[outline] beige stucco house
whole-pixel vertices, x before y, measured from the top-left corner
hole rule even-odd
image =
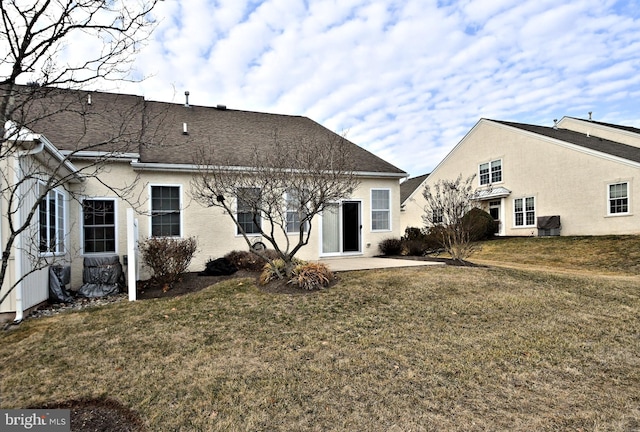
[[[422,219],[425,203],[422,193],[425,185],[431,185],[442,179],[454,180],[461,174],[465,178],[473,174],[478,198],[483,208],[499,221],[498,236],[640,234],[640,214],[637,207],[640,200],[639,176],[640,172],[640,129],[569,117],[565,117],[550,127],[484,119],[478,122],[429,175],[417,181],[410,179],[401,185],[403,195],[401,221],[403,228],[424,226]],[[551,216],[559,216],[560,228],[551,230],[540,224]]]
[[[51,263],[63,263],[71,267],[71,288],[83,284],[83,258],[95,256],[118,256],[123,264],[127,264],[126,212],[130,208],[134,208],[140,240],[153,236],[196,237],[199,249],[191,264],[190,271],[202,271],[207,260],[220,257],[232,250],[246,250],[247,246],[230,217],[218,208],[206,207],[192,197],[192,179],[200,164],[201,148],[211,149],[212,163],[224,163],[236,170],[250,170],[251,153],[257,149],[267,151],[275,133],[282,139],[337,137],[334,133],[306,117],[234,110],[223,106],[209,107],[178,103],[162,103],[131,95],[96,92],[57,90],[46,95],[32,111],[47,106],[64,107],[58,111],[27,124],[29,133],[24,137],[28,149],[46,143],[45,149],[66,164],[77,175],[57,185],[33,222],[33,232],[24,234],[23,245],[44,233],[52,238],[32,246],[29,251],[11,251],[10,272],[2,290],[19,281],[14,291],[0,306],[0,313],[17,315],[47,299],[47,268],[31,273],[29,256],[48,257]],[[313,223],[310,243],[296,255],[303,259],[316,260],[328,257],[371,256],[377,254],[378,243],[384,238],[401,236],[400,207],[400,180],[406,177],[405,172],[344,138],[342,144],[348,146],[360,184],[348,198],[336,203]],[[3,203],[1,234],[3,248],[9,231],[6,203]],[[44,163],[41,156],[24,152],[19,163]],[[47,180],[43,174],[39,179],[32,179],[29,187]],[[120,198],[126,189],[127,200]],[[20,275],[30,274],[21,282]]]

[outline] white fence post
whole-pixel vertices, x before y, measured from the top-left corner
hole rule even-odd
[[[136,224],[137,222],[134,218],[134,212],[132,208],[127,208],[127,254],[128,258],[127,265],[127,276],[129,301],[136,301],[137,263],[137,235]]]

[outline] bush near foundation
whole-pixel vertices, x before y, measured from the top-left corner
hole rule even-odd
[[[152,282],[162,287],[164,291],[169,290],[173,284],[180,280],[182,274],[185,273],[197,249],[197,243],[196,239],[192,237],[183,239],[167,237],[153,237],[140,242],[139,247],[143,263],[150,269]]]
[[[382,240],[378,246],[379,250],[383,255],[388,256],[401,255],[404,249],[402,240],[397,238],[389,238]]]
[[[264,258],[250,251],[245,251],[235,250],[226,254],[224,257],[240,270],[253,271],[257,272],[262,270],[267,262]],[[278,256],[274,250],[270,249],[260,252],[271,259],[276,259]]]

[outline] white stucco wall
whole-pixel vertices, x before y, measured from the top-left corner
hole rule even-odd
[[[138,197],[136,218],[138,219],[140,239],[150,237],[150,185],[180,186],[182,203],[182,237],[195,237],[198,242],[198,250],[190,266],[189,271],[202,271],[208,260],[220,257],[233,250],[247,250],[248,246],[242,236],[236,235],[236,228],[230,217],[224,213],[223,209],[214,207],[208,208],[191,198],[190,189],[191,173],[140,171],[135,190],[134,196]],[[396,237],[401,236],[399,179],[395,178],[384,179],[362,178],[360,185],[349,199],[361,202],[362,244],[360,255],[371,256],[379,254],[377,244],[387,237]],[[389,189],[391,198],[391,229],[387,231],[371,232],[371,188]],[[82,283],[83,253],[80,249],[82,242],[82,215],[80,206],[77,202],[70,212],[71,222],[70,243],[76,246],[72,259],[72,287],[79,287]],[[113,163],[102,175],[111,184],[119,188],[134,181],[134,173],[128,163]],[[309,244],[303,247],[296,256],[306,260],[318,260],[321,256],[321,245],[319,235],[322,217],[318,216],[312,222],[312,235]],[[117,199],[117,254],[121,257],[126,254],[126,209],[131,206],[122,200]],[[94,179],[89,179],[82,187],[82,194],[89,198],[112,198],[114,194]],[[297,235],[291,235],[291,242],[297,242]]]
[[[537,235],[537,227],[516,227],[514,221],[514,200],[518,198],[535,197],[536,216],[561,215],[562,235],[640,234],[640,219],[638,206],[640,202],[640,191],[637,184],[640,170],[637,164],[596,155],[592,152],[574,147],[560,145],[555,141],[536,135],[520,131],[498,123],[481,120],[441,163],[427,179],[426,184],[432,185],[441,179],[456,179],[461,173],[465,177],[476,173],[475,186],[480,188],[478,172],[479,164],[500,159],[502,163],[502,181],[493,184],[493,188],[503,186],[512,192],[501,201],[504,227],[502,235],[521,236]],[[630,211],[628,215],[608,216],[608,184],[628,181],[630,198]],[[403,226],[422,226],[421,216],[425,203],[420,188],[406,205],[403,215]]]

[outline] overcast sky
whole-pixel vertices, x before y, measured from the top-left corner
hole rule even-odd
[[[339,133],[345,132],[350,140],[415,176],[430,172],[481,117],[553,126],[553,120],[568,116],[587,118],[590,110],[595,120],[640,127],[640,0],[617,1],[607,0],[464,0],[164,0],[154,12],[160,23],[151,40],[137,59],[138,74],[151,77],[125,90],[154,100],[184,102],[184,91],[189,89],[191,104],[213,106],[221,103],[233,109],[306,116]]]

